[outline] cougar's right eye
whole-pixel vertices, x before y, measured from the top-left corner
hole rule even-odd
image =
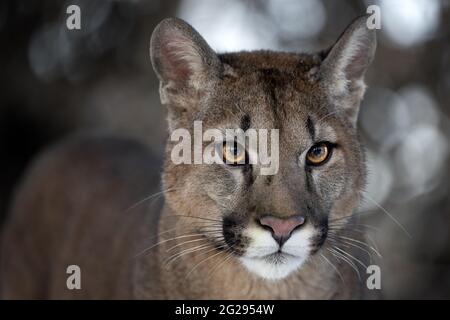
[[[229,165],[240,165],[245,164],[246,152],[245,148],[238,143],[236,142],[224,142],[222,146],[222,154],[223,162]]]

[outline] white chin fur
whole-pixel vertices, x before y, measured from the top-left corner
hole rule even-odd
[[[288,257],[283,257],[283,261],[271,262],[265,258],[251,258],[241,257],[240,260],[245,267],[251,272],[265,279],[270,280],[278,280],[282,279],[286,277],[292,272],[300,268],[306,259],[303,259],[298,257],[286,256]]]
[[[244,255],[240,259],[241,263],[251,272],[265,279],[274,280],[279,280],[284,278],[294,271],[298,270],[308,258],[310,253],[311,238],[314,233],[313,228],[308,225],[299,230],[295,231],[282,247],[282,252],[285,254],[277,258],[272,255],[280,249],[277,243],[268,231],[258,227],[251,227],[246,230],[245,235],[252,240]]]

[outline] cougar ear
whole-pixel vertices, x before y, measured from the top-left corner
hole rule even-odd
[[[351,23],[328,52],[320,68],[320,74],[322,79],[329,94],[334,101],[338,100],[336,104],[338,108],[343,108],[348,114],[352,122],[356,124],[357,117],[360,103],[363,97],[366,87],[364,81],[364,75],[374,56],[376,48],[376,35],[375,30],[368,29],[366,23],[368,16],[361,16]]]
[[[169,119],[187,111],[197,105],[195,100],[200,98],[201,96],[220,75],[222,69],[222,65],[217,55],[200,35],[188,24],[182,20],[177,18],[168,18],[159,23],[153,32],[150,43],[150,56],[154,70],[160,81],[160,95],[162,104],[169,106]]]

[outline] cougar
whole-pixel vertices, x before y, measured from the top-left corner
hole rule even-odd
[[[366,244],[354,215],[365,183],[364,149],[358,137],[357,119],[359,107],[365,91],[364,75],[373,58],[376,46],[376,32],[367,28],[365,16],[353,22],[329,49],[314,54],[258,51],[217,54],[189,24],[177,18],[164,19],[155,29],[150,40],[150,58],[158,78],[161,102],[167,109],[169,134],[160,188],[158,162],[144,144],[120,137],[87,134],[66,139],[38,157],[26,173],[14,197],[2,235],[1,276],[1,294],[3,298],[42,299],[351,299],[364,297]],[[201,121],[204,129],[277,129],[279,150],[277,173],[260,175],[260,163],[237,162],[251,152],[245,146],[219,141],[217,151],[228,161],[220,163],[175,164],[171,158],[172,150],[180,142],[170,138],[171,133],[181,128],[192,134],[194,121]],[[73,264],[78,267],[79,287],[69,286]]]

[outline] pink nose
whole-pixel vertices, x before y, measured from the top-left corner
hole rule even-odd
[[[304,216],[300,215],[296,215],[284,219],[271,216],[266,216],[262,217],[259,221],[261,225],[267,227],[271,230],[273,238],[282,246],[290,237],[293,231],[298,227],[304,224],[305,220]]]

